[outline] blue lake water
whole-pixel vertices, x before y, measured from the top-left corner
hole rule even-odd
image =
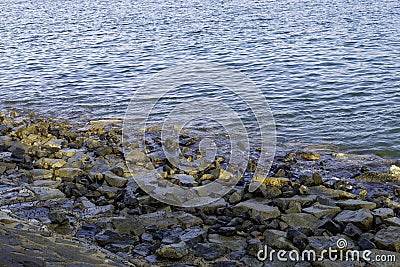
[[[396,0],[334,1],[194,1],[68,0],[9,0],[0,2],[0,108],[5,109],[12,107],[54,116],[76,118],[86,115],[91,118],[122,117],[135,90],[155,73],[184,62],[207,60],[233,67],[247,75],[263,92],[274,114],[279,144],[309,144],[332,145],[345,150],[363,153],[371,152],[387,156],[400,157],[400,2]]]

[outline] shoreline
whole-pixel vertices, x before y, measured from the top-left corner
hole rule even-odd
[[[101,257],[119,260],[109,264],[130,264],[140,266],[169,266],[180,263],[186,266],[259,266],[264,264],[255,258],[264,245],[277,249],[296,249],[300,251],[309,248],[319,251],[332,244],[335,239],[342,237],[348,240],[350,249],[366,249],[399,255],[400,249],[400,161],[369,155],[357,155],[340,152],[290,147],[286,150],[277,150],[273,166],[261,187],[252,193],[248,192],[246,181],[242,181],[221,200],[202,207],[182,208],[166,205],[155,200],[138,187],[124,161],[121,140],[121,120],[89,121],[85,123],[70,123],[64,119],[40,118],[36,116],[22,117],[12,112],[8,115],[0,114],[0,231],[39,231],[41,235],[77,240],[80,246],[93,246],[104,252]],[[188,174],[168,165],[165,159],[158,154],[150,157],[151,162],[164,170],[167,180],[183,185],[183,181],[174,178],[175,173]],[[214,170],[218,168],[215,161],[214,167],[189,181],[190,186],[206,184],[208,180],[216,179]],[[27,258],[36,263],[33,252],[28,249],[23,252]],[[397,239],[388,239],[389,231],[399,233]],[[22,248],[6,246],[16,253],[22,253]],[[300,266],[322,266],[315,262]],[[255,167],[250,163],[247,168],[249,174]],[[72,257],[64,260],[72,262],[79,259]],[[153,139],[152,147],[157,148],[157,141]],[[44,262],[49,261],[44,254]],[[328,261],[333,264],[341,263]]]

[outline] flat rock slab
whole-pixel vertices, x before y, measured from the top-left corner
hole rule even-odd
[[[313,206],[306,208],[303,209],[303,212],[311,214],[318,218],[320,218],[325,215],[333,215],[333,216],[341,212],[341,209],[338,207],[333,206],[323,205],[319,203],[315,203]]]
[[[210,234],[208,237],[209,242],[218,244],[224,247],[226,247],[234,251],[237,250],[244,250],[247,245],[246,239],[244,237],[236,236],[232,236],[230,237],[217,234]]]
[[[318,218],[310,214],[304,213],[290,213],[292,214],[288,214],[282,215],[282,220],[290,226],[293,227],[304,227],[311,228],[311,229],[315,228],[317,223],[318,223]]]
[[[384,219],[395,216],[394,215],[394,211],[392,209],[388,208],[377,208],[379,209],[375,209],[372,211],[372,215],[374,216],[381,217],[379,218]]]
[[[67,240],[58,238],[54,240],[52,238],[44,237],[38,234],[19,229],[14,229],[4,228],[0,226],[0,255],[8,255],[5,257],[0,257],[0,265],[3,266],[105,266],[127,266],[127,263],[123,264],[122,261],[118,261],[115,256],[111,259],[106,252],[102,252],[100,248],[94,246],[90,246],[71,240]]]
[[[352,223],[358,227],[363,230],[368,230],[370,227],[373,221],[373,217],[370,211],[366,209],[362,209],[360,210],[355,211],[349,210],[345,210],[338,214],[334,219],[336,222],[347,223]]]
[[[393,226],[389,226],[388,228],[380,230],[375,236],[374,239],[376,244],[378,248],[391,251],[400,252],[400,227]]]
[[[363,208],[371,210],[376,208],[376,203],[361,200],[353,199],[349,199],[347,200],[337,201],[336,204],[338,206],[342,208],[342,209],[351,210],[356,210],[363,209]]]
[[[277,207],[271,206],[268,204],[271,203],[267,200],[250,199],[250,200],[245,201],[238,204],[233,207],[233,211],[235,214],[239,214],[244,211],[248,211],[250,212],[252,217],[255,217],[260,216],[262,219],[267,220],[279,217],[281,213]]]

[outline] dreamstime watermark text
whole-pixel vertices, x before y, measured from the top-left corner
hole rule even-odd
[[[259,250],[257,254],[257,259],[261,261],[278,261],[285,262],[290,261],[294,262],[305,261],[312,262],[328,260],[333,261],[353,261],[360,262],[358,261],[373,262],[396,262],[396,255],[392,254],[375,254],[370,250],[365,250],[361,251],[357,250],[347,249],[348,244],[346,240],[342,238],[339,238],[336,244],[336,248],[329,247],[319,252],[311,249],[300,252],[296,250],[289,250],[291,251],[270,249],[266,244],[263,249]]]

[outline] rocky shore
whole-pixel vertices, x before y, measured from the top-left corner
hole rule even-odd
[[[0,113],[0,253],[0,265],[9,266],[236,266],[400,266],[400,162],[371,155],[357,155],[335,152],[319,148],[279,148],[269,175],[257,191],[249,193],[247,179],[242,179],[234,189],[223,198],[206,206],[194,208],[181,208],[164,204],[154,199],[140,189],[125,163],[121,141],[122,120],[107,120],[70,123],[65,120],[20,115],[13,111],[6,114]],[[338,239],[345,239],[346,245],[341,250],[371,250],[371,259],[376,255],[394,255],[397,262],[337,261],[328,259],[311,261],[279,261],[275,256],[273,261],[257,259],[257,254],[266,247],[276,250],[295,251],[314,250],[317,254],[330,247],[337,250]],[[173,168],[159,150],[159,140],[155,138],[147,143],[153,150],[148,153],[150,162],[162,168],[166,178],[183,185],[191,181],[191,186],[201,185],[219,177],[225,158],[217,155],[213,165],[201,173],[192,174]],[[200,138],[187,136],[180,149],[193,151]],[[245,175],[254,172],[254,161],[249,161]]]

